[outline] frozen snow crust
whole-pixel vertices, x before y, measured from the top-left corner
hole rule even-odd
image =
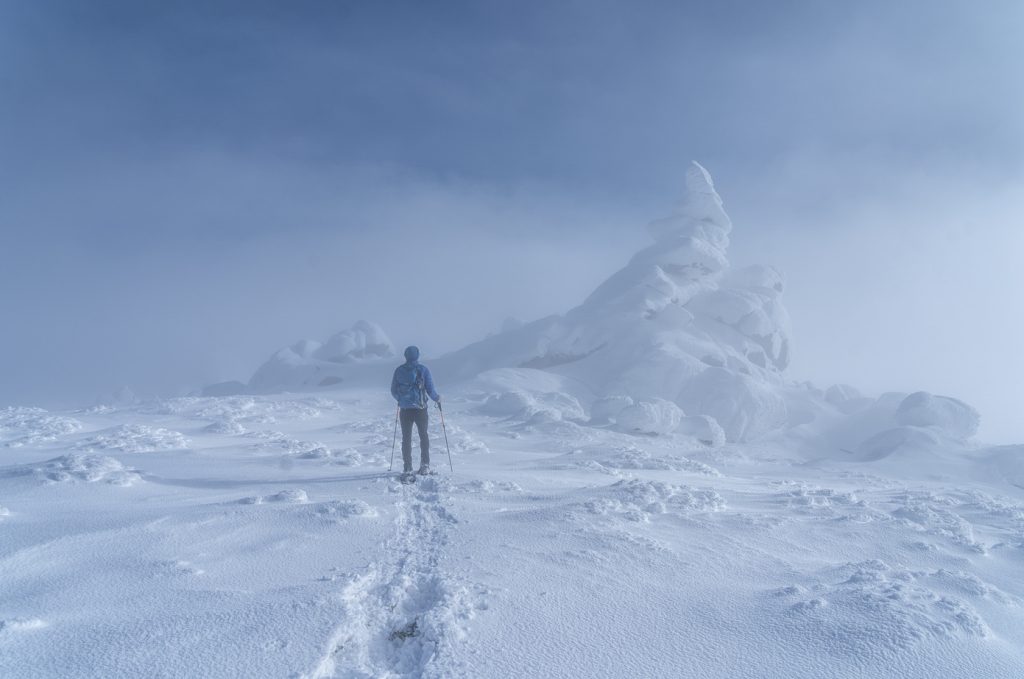
[[[844,415],[820,394],[805,403],[822,411],[782,439],[729,444],[711,416],[683,415],[672,401],[612,396],[589,412],[581,404],[587,389],[570,377],[532,368],[502,368],[446,390],[446,417],[454,474],[450,473],[440,422],[432,410],[431,441],[436,474],[405,486],[387,472],[394,432],[394,405],[385,389],[342,388],[311,394],[187,398],[65,413],[20,413],[3,436],[20,444],[0,449],[0,676],[37,678],[236,677],[633,677],[924,678],[1013,677],[1024,674],[1024,446],[965,447],[961,440],[972,411],[937,397],[900,393],[869,400],[845,389],[859,409]]]

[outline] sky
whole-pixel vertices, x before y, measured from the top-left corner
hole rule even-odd
[[[1024,7],[1016,1],[966,2],[636,2],[605,0],[553,2],[96,2],[5,0],[0,15],[0,404],[87,404],[125,384],[141,395],[185,393],[211,381],[246,378],[274,350],[302,338],[322,339],[363,317],[380,323],[398,344],[418,343],[427,356],[441,355],[497,329],[508,315],[526,320],[567,310],[649,242],[642,225],[670,211],[691,158],[708,167],[734,221],[732,262],[777,264],[789,277],[785,300],[793,320],[793,379],[853,383],[869,393],[923,389],[960,397],[983,411],[983,436],[998,442],[1024,441],[1024,355],[1021,351],[1024,236],[1024,81],[1020,77]]]

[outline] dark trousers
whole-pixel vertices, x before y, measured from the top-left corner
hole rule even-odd
[[[400,421],[402,432],[402,452],[405,471],[412,471],[411,442],[412,429],[414,422],[417,428],[420,444],[420,465],[429,465],[428,408],[423,408],[404,408],[400,410]]]

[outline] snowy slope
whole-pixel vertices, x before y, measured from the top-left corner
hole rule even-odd
[[[573,310],[528,324],[508,323],[499,334],[429,363],[446,402],[447,437],[433,412],[434,476],[404,486],[388,471],[395,431],[395,405],[386,392],[397,351],[380,327],[364,321],[322,343],[305,340],[275,353],[247,382],[211,385],[202,397],[143,402],[123,397],[118,404],[65,413],[10,407],[0,417],[0,677],[953,677],[1024,676],[1024,446],[986,447],[974,440],[981,415],[956,398],[920,392],[865,396],[847,384],[822,389],[788,380],[789,336],[782,274],[769,267],[732,268],[726,254],[733,227],[706,171],[695,163],[687,175],[687,192],[673,214],[648,226],[653,241]]]
[[[575,417],[563,384],[523,372],[491,375],[449,391],[448,433],[455,473],[449,474],[438,420],[432,421],[435,466],[444,473],[405,487],[387,474],[394,422],[389,398],[378,391],[339,390],[325,395],[199,398],[69,413],[2,411],[0,482],[0,676],[9,677],[626,677],[862,677],[1013,677],[1024,671],[1024,583],[1024,448],[979,449],[944,460],[941,468],[865,460],[808,460],[784,443],[705,445],[684,434],[629,434]],[[512,415],[494,414],[495,399],[514,384],[535,400]]]

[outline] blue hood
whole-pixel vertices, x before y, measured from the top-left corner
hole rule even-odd
[[[405,359],[409,362],[414,362],[418,360],[420,353],[418,347],[414,346],[410,346],[405,349],[404,354]]]

